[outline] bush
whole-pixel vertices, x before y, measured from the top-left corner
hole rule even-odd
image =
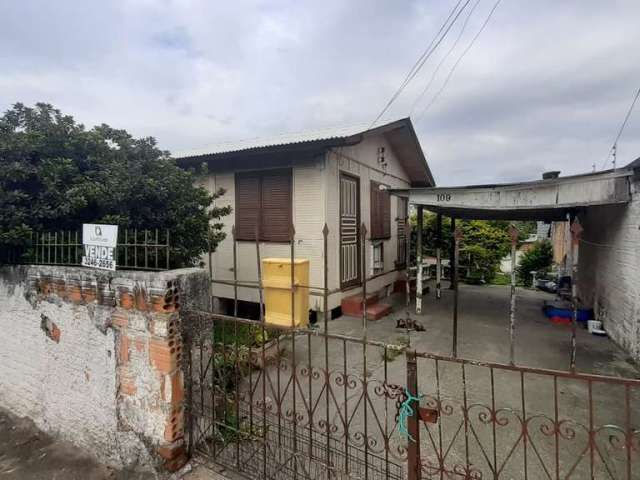
[[[531,284],[532,278],[531,271],[536,271],[539,277],[549,271],[553,261],[553,248],[551,242],[547,240],[535,243],[531,249],[523,254],[520,260],[520,263],[517,269],[517,274],[520,280],[526,285]]]
[[[88,130],[48,104],[38,103],[33,109],[17,103],[0,118],[0,245],[24,246],[34,231],[78,230],[82,223],[101,223],[116,224],[123,228],[170,230],[172,267],[195,265],[210,243],[213,249],[224,237],[220,220],[231,211],[229,207],[212,207],[213,200],[223,192],[211,195],[205,189],[194,186],[194,173],[179,169],[168,152],[159,150],[153,137],[136,139],[124,130],[118,130],[103,124]]]

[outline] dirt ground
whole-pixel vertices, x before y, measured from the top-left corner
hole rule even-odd
[[[68,442],[53,437],[39,430],[30,419],[18,417],[0,408],[0,480],[151,480],[159,477],[150,472],[118,471],[103,465]],[[197,463],[191,463],[183,472],[167,476],[167,480],[227,480],[228,477]]]

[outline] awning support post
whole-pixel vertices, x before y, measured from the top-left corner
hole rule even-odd
[[[510,301],[510,364],[515,365],[515,318],[516,296],[516,253],[519,234],[517,228],[512,224],[509,229],[509,231],[511,238],[511,278]]]
[[[422,205],[417,205],[417,230],[416,253],[416,261],[417,265],[416,272],[416,314],[421,314],[422,310],[422,279],[423,265],[422,254],[423,232],[423,214],[424,210]]]
[[[571,342],[571,356],[570,363],[572,372],[576,369],[576,335],[579,303],[577,293],[578,260],[580,236],[583,230],[577,217],[574,217],[570,227],[571,234],[570,253],[571,277],[571,293],[573,314],[572,317]],[[567,218],[570,222],[571,218],[568,214]]]
[[[458,300],[459,296],[458,279],[458,268],[459,246],[460,241],[462,238],[462,231],[459,227],[455,229],[453,237],[453,248],[454,258],[452,276],[452,283],[454,290],[453,319],[453,337],[452,356],[457,358],[458,332]],[[453,224],[454,219],[452,219]]]
[[[452,290],[454,289],[453,272],[454,264],[458,256],[455,251],[455,243],[453,240],[456,228],[456,219],[451,216],[450,223],[450,229],[452,240],[450,247],[450,268],[449,266],[450,272],[450,289]]]
[[[442,214],[438,212],[437,216],[436,235],[436,298],[437,300],[441,299],[441,278],[442,268],[441,261],[442,233]]]

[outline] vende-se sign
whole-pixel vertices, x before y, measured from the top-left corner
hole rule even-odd
[[[115,250],[117,243],[118,225],[83,224],[83,237],[84,255],[82,258],[82,265],[99,269],[116,270]]]

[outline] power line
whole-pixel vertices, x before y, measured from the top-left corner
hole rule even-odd
[[[473,46],[476,41],[487,25],[502,0],[497,0],[480,28],[469,44],[459,57],[452,67],[441,88],[421,112],[416,119],[417,122],[435,102],[440,96],[447,86],[456,69],[464,57]]]
[[[458,7],[463,0],[459,0],[456,4],[434,38],[432,40],[429,45],[418,59],[410,70],[401,84],[369,127],[370,129],[384,115],[392,104],[397,99],[404,89],[418,73],[429,58],[444,39],[461,14],[470,2],[472,0],[466,0],[463,6],[458,11]]]
[[[466,17],[458,36],[448,51],[443,57],[437,66],[432,75],[429,81],[418,97],[417,97],[412,106],[410,111],[410,115],[413,114],[414,109],[420,101],[424,96],[431,86],[435,79],[437,74],[444,63],[456,47],[462,37],[470,18],[481,0],[477,0],[475,4],[474,4]]]
[[[636,93],[622,124],[615,139],[609,152],[602,165],[601,170],[605,167],[610,155],[613,153],[614,159],[613,161],[615,169],[615,166],[617,151],[617,144],[624,130],[633,110],[635,105],[637,101],[640,96],[640,87]]]

